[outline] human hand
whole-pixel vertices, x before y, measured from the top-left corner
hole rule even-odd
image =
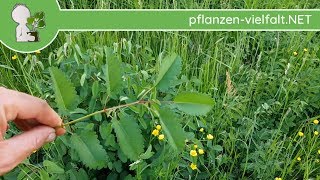
[[[48,105],[46,101],[40,99],[26,94],[0,87],[0,176],[10,171],[30,155],[33,151],[38,149],[46,143],[51,142],[57,137],[55,136],[63,135],[66,131],[62,128],[54,128],[62,125],[62,121],[58,114]],[[18,128],[25,132],[19,135],[17,135],[5,141],[3,137],[8,128],[8,122],[12,120]]]

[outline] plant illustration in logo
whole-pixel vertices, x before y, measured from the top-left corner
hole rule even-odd
[[[38,42],[39,40],[39,34],[37,30],[39,28],[44,28],[45,26],[45,14],[42,12],[38,12],[33,16],[31,16],[31,13],[29,9],[26,5],[22,4],[16,4],[12,12],[12,16],[13,20],[19,25],[16,28],[16,38],[17,42]]]
[[[32,36],[35,37],[35,41],[39,41],[39,34],[37,30],[38,28],[40,29],[45,28],[46,24],[45,23],[45,16],[44,12],[38,12],[33,16],[29,17],[27,20],[27,24],[32,27],[32,30],[28,33]]]

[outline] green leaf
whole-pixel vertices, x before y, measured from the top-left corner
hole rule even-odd
[[[151,158],[154,154],[154,152],[152,152],[152,145],[150,144],[146,152],[140,155],[140,158],[145,160]]]
[[[182,62],[181,57],[175,54],[173,54],[163,59],[157,79],[155,85],[160,91],[166,91],[172,85],[172,81],[176,78],[176,76],[180,74],[182,66]]]
[[[53,83],[53,87],[55,95],[55,100],[59,109],[60,110],[64,111],[64,112],[68,110],[74,110],[78,104],[79,97],[76,93],[75,88],[73,85],[61,70],[55,67],[51,67],[50,70],[51,78]]]
[[[112,119],[112,127],[114,128],[120,147],[123,152],[130,160],[135,161],[139,159],[139,155],[143,153],[144,151],[144,140],[139,127],[136,121],[131,117],[126,115],[122,115],[118,121],[116,118]]]
[[[179,152],[183,150],[186,137],[186,134],[183,129],[176,116],[176,114],[169,109],[165,108],[161,108],[159,112],[160,114],[160,122],[162,127],[165,134],[165,136],[168,140],[170,146],[175,150]]]
[[[89,178],[85,170],[81,168],[81,169],[78,170],[78,171],[75,169],[69,169],[71,170],[67,171],[67,174],[69,174],[69,179],[72,180],[85,180],[89,179]]]
[[[174,100],[179,110],[191,115],[206,115],[212,108],[214,104],[214,101],[210,96],[203,94],[192,92],[182,92],[177,95]]]
[[[27,24],[30,25],[32,25],[35,19],[34,17],[29,17],[27,20]]]
[[[117,55],[113,54],[110,48],[105,48],[106,57],[105,74],[106,81],[107,85],[107,91],[110,96],[113,97],[118,94],[119,94],[123,87],[122,86],[122,81],[121,62]]]
[[[39,12],[35,14],[35,18],[40,19],[38,20],[42,20],[44,17],[44,12]]]
[[[92,95],[93,97],[97,97],[100,91],[99,84],[99,82],[97,81],[95,81],[92,86]]]
[[[80,135],[74,134],[70,137],[71,146],[77,153],[78,154],[80,159],[83,163],[83,164],[92,169],[101,169],[105,167],[106,167],[108,159],[106,151],[103,148],[100,144],[98,137],[95,133],[94,131],[82,131]]]
[[[38,23],[38,28],[44,28],[45,26],[45,24],[44,20],[40,20]]]
[[[57,174],[62,174],[64,173],[64,169],[59,166],[55,163],[51,161],[47,160],[43,161],[43,166],[47,168],[46,169],[48,173]]]

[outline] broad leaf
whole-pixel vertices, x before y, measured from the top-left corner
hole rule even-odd
[[[114,118],[112,121],[112,127],[114,128],[120,147],[123,152],[130,160],[135,161],[139,159],[139,155],[143,153],[144,151],[144,140],[139,127],[136,121],[136,120],[129,116],[123,116],[119,118],[121,119],[119,120],[118,120]]]
[[[38,23],[38,28],[44,28],[45,26],[45,21],[44,20],[40,20]]]
[[[214,102],[212,98],[210,96],[203,94],[192,92],[182,92],[184,93],[180,93],[175,97],[174,101],[179,109],[184,112],[191,115],[206,115],[212,108],[214,104]]]
[[[186,134],[183,129],[176,116],[176,114],[169,109],[165,108],[163,108],[159,110],[160,115],[160,119],[161,125],[165,133],[165,136],[168,140],[169,144],[174,150],[179,151],[179,152],[183,150],[186,137]]]
[[[48,173],[57,174],[62,174],[64,173],[64,169],[59,166],[55,163],[51,161],[47,160],[46,159],[43,163],[43,166],[47,168],[46,169]]]
[[[79,156],[80,160],[84,163],[83,164],[92,169],[101,169],[105,167],[106,167],[108,159],[106,151],[103,148],[100,144],[98,137],[95,133],[94,131],[85,131],[80,134],[81,135],[74,134],[72,135],[70,140],[71,144],[71,147],[76,151]]]
[[[119,94],[123,87],[122,86],[122,81],[121,62],[117,55],[113,54],[110,48],[105,48],[106,58],[105,73],[105,77],[107,85],[107,91],[110,96],[113,97],[118,94]]]
[[[176,77],[176,76],[180,74],[182,66],[181,57],[175,54],[172,54],[163,59],[160,69],[155,85],[160,91],[166,91],[172,84],[172,79],[173,81]]]
[[[39,12],[35,14],[35,18],[40,19],[38,20],[42,20],[43,19],[45,15],[44,16],[44,12]]]
[[[55,95],[55,100],[57,104],[58,108],[64,112],[68,110],[73,110],[76,108],[79,98],[76,93],[75,89],[73,85],[61,70],[55,67],[51,67],[50,70],[51,77],[53,85],[53,87]]]

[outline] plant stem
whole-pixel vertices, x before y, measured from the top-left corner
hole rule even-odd
[[[61,125],[60,127],[62,127],[74,124],[78,122],[82,121],[95,115],[104,113],[116,110],[122,108],[128,107],[138,104],[142,104],[149,103],[149,101],[137,101],[132,103],[116,106],[111,108],[100,110],[95,112],[82,117],[77,119]]]

